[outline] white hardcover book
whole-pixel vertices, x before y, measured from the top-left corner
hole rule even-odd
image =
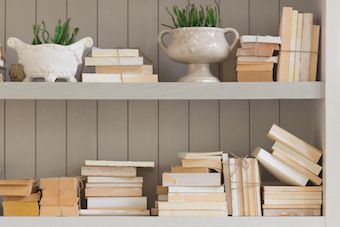
[[[278,56],[268,57],[261,57],[245,56],[240,56],[242,57],[238,57],[237,60],[240,63],[245,62],[249,63],[250,62],[255,62],[253,63],[259,62],[278,63]]]
[[[281,44],[281,37],[277,36],[265,36],[247,35],[243,35],[245,36],[241,36],[240,41],[242,43],[256,43],[254,42],[260,43],[277,44]]]
[[[147,167],[152,168],[156,165],[155,164],[154,162],[131,161],[114,161],[96,160],[86,160],[85,163],[86,166],[101,166],[120,167]]]
[[[231,186],[232,204],[232,216],[240,216],[239,211],[239,207],[240,205],[238,201],[238,197],[239,189],[238,191],[237,173],[236,175],[237,169],[237,165],[236,160],[235,158],[231,158],[229,159],[230,177]]]
[[[94,47],[92,49],[92,57],[139,57],[139,50],[137,49],[105,49]]]
[[[295,48],[297,52],[296,51],[295,60],[295,65],[294,80],[292,81],[296,82],[299,82],[300,80],[300,76],[301,52],[302,39],[303,21],[303,14],[301,13],[298,14],[297,31],[296,48]]]
[[[163,185],[162,186],[213,186],[221,186],[221,174],[219,173],[163,173],[162,178],[163,182],[162,180]]]
[[[150,210],[129,210],[103,209],[81,209],[80,212],[80,216],[150,216]]]
[[[90,209],[108,209],[127,210],[146,210],[147,208],[147,197],[90,197],[88,198],[87,199],[87,208]]]
[[[99,177],[93,176],[95,177],[87,177],[87,182],[90,183],[143,183],[143,177]]]
[[[203,187],[168,187],[168,192],[171,193],[221,193],[219,192],[223,193],[224,191],[224,186],[215,186],[205,187],[201,186]]]
[[[85,83],[121,83],[122,81],[122,76],[118,74],[101,74],[87,73],[83,73],[82,76],[82,82]]]
[[[125,65],[143,65],[143,57],[102,57],[98,58],[90,57],[86,57],[85,60],[85,66],[106,66]]]
[[[256,210],[256,215],[258,216],[262,216],[262,211],[261,204],[262,206],[261,193],[261,182],[260,175],[259,164],[257,159],[254,159],[253,163],[254,163],[255,182],[255,192]]]
[[[294,81],[295,73],[295,65],[296,49],[297,35],[298,17],[298,12],[297,10],[293,10],[292,19],[291,36],[290,49],[291,53],[290,51],[289,69],[289,73],[288,78],[289,76],[289,82],[293,82]]]
[[[207,152],[197,153],[191,152],[193,153],[181,152],[177,153],[177,157],[183,159],[191,157],[193,157],[200,156],[198,157],[205,156],[222,156],[223,152],[224,151],[219,151],[217,152]]]
[[[86,188],[142,188],[143,186],[143,184],[141,183],[86,183]]]
[[[225,202],[158,202],[158,206],[159,210],[202,210],[203,206],[204,208],[204,210],[227,210],[227,203]]]

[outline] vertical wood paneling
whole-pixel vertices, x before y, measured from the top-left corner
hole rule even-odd
[[[280,8],[284,7],[285,6],[294,7],[294,9],[301,11],[299,12],[309,13],[313,13],[315,22],[319,24],[320,22],[321,17],[320,0],[280,0]]]
[[[97,101],[68,101],[67,106],[67,174],[68,176],[80,174],[80,168],[84,163],[85,159],[97,159]]]
[[[98,160],[127,160],[128,156],[128,151],[127,118],[128,120],[127,111],[127,101],[98,101]]]
[[[127,27],[128,23],[128,0],[98,0],[98,43],[99,47],[105,48],[120,47],[126,47],[128,43],[127,44],[128,37],[127,39],[128,31]]]
[[[144,177],[144,192],[148,198],[148,207],[152,207],[155,200],[156,196],[155,190],[158,183],[158,101],[129,101],[129,160],[154,161],[156,165],[154,169],[149,168],[140,170],[138,174]]]
[[[190,101],[190,109],[189,116],[190,126],[189,130],[190,134],[189,138],[190,140],[190,152],[202,152],[219,151],[219,101]]]
[[[36,114],[36,165],[37,177],[47,177],[66,176],[66,101],[37,101]]]
[[[59,1],[51,0],[37,0],[37,23],[40,24],[43,20],[46,24],[52,36],[54,34],[54,30],[55,26],[57,23],[58,19],[61,19],[63,22],[66,18],[66,0],[57,0]]]
[[[159,106],[159,169],[160,177],[163,172],[168,171],[170,167],[180,163],[180,161],[177,157],[178,152],[189,152],[189,143],[188,145],[189,137],[189,132],[188,105],[188,101],[160,101]]]
[[[15,178],[35,178],[35,160],[36,156],[35,147],[35,101],[26,101],[12,100],[10,101],[6,101],[5,124],[5,164],[6,168],[5,175],[6,179]]]
[[[220,101],[220,144],[221,149],[225,152],[232,153],[238,156],[242,156],[243,157],[248,155],[250,149],[249,140],[250,142],[249,133],[249,101],[231,101]]]
[[[129,23],[128,30],[129,38],[128,43],[129,47],[139,47],[144,54],[152,61],[155,71],[158,72],[158,46],[157,42],[158,28],[158,0],[129,0],[129,17],[128,21]]]
[[[257,35],[267,35],[278,36],[279,34],[279,0],[251,0],[250,3],[250,16],[249,14],[250,20],[250,34]]]

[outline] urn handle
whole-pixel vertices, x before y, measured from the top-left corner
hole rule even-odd
[[[160,32],[158,38],[158,42],[160,46],[163,50],[165,52],[167,52],[167,46],[164,42],[163,37],[168,34],[171,34],[173,30],[171,29],[166,29],[168,30],[164,30]]]
[[[229,50],[229,51],[233,50],[237,43],[239,39],[239,34],[236,29],[232,28],[225,28],[224,30],[224,34],[231,33],[235,34],[234,35],[234,40],[232,44],[230,45]]]

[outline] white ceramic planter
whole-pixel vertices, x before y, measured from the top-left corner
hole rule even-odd
[[[64,79],[69,82],[78,82],[75,78],[78,66],[82,64],[82,58],[85,50],[93,46],[93,39],[88,37],[81,40],[71,45],[65,46],[53,44],[29,45],[16,38],[9,38],[7,42],[8,46],[16,50],[18,57],[18,63],[23,65],[26,76],[25,82],[29,82],[37,78],[41,78],[48,82],[55,82],[55,80],[59,78]]]
[[[231,50],[234,48],[238,41],[239,37],[239,33],[233,28],[226,28],[194,27],[192,28],[187,27],[183,28],[179,28],[161,31],[158,38],[159,45],[170,58],[176,62],[188,64],[188,69],[185,76],[183,76],[178,82],[220,82],[217,78],[213,76],[210,70],[210,64],[224,61],[228,56]],[[233,33],[235,37],[233,43],[229,45],[225,36],[226,33]],[[168,46],[164,43],[163,38],[167,34],[171,35],[171,40]]]

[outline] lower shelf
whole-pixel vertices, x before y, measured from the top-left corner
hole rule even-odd
[[[325,227],[325,217],[232,217],[224,218],[212,217],[208,218],[202,217],[77,217],[67,218],[45,217],[36,217],[32,218],[22,217],[0,217],[0,227],[10,226],[31,227],[49,226],[50,227],[58,226],[77,227],[88,227],[92,226],[109,227],[115,226],[134,227],[138,227],[140,226],[147,227],[195,227],[273,227],[271,226],[280,227]]]

